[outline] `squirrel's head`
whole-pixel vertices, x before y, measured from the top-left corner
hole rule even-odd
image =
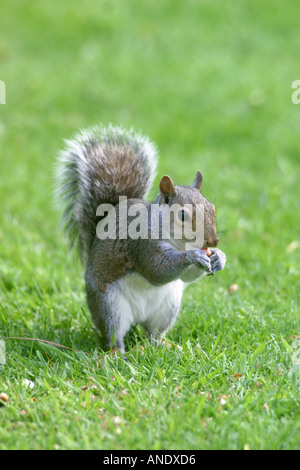
[[[172,180],[169,176],[163,176],[159,185],[160,193],[155,201],[160,205],[164,205],[169,206],[171,217],[171,225],[173,229],[171,233],[172,242],[180,249],[184,249],[184,245],[188,243],[199,249],[218,246],[219,240],[216,229],[215,206],[211,203],[201,194],[200,190],[202,185],[203,177],[200,171],[198,171],[191,186],[175,186]],[[178,232],[179,229],[183,236],[179,239],[173,239],[174,231]],[[188,238],[184,235],[189,233],[190,228],[195,235],[193,240],[189,234]]]

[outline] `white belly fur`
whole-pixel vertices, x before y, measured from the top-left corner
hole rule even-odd
[[[160,331],[164,331],[170,327],[175,319],[180,307],[184,284],[180,279],[161,286],[154,286],[137,273],[130,273],[125,276],[114,283],[114,287],[111,292],[111,298],[117,299],[121,322],[127,331],[133,323],[139,323],[143,324],[149,332]]]

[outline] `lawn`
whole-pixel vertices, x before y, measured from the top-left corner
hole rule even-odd
[[[298,2],[292,0],[283,5],[280,1],[187,0],[145,1],[36,1],[31,3],[14,0],[1,3],[0,79],[6,84],[6,104],[0,104],[0,336],[6,345],[6,363],[0,371],[0,392],[8,397],[0,405],[0,449],[299,449],[300,445],[299,306],[300,276],[300,139],[300,105],[292,104],[292,82],[300,78],[298,54],[300,46]],[[69,254],[67,243],[59,225],[60,214],[53,202],[53,176],[56,156],[64,141],[76,131],[99,122],[136,128],[156,142],[160,155],[158,175],[150,196],[155,197],[160,176],[168,173],[176,184],[191,184],[197,169],[204,173],[203,194],[216,205],[220,247],[227,255],[226,269],[187,287],[178,319],[161,347],[153,347],[139,326],[134,328],[126,338],[127,362],[104,352],[102,340],[95,335],[84,295],[83,271],[76,253]]]

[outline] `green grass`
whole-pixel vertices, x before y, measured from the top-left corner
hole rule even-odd
[[[222,1],[197,0],[156,2],[131,0],[127,2],[105,1],[25,2],[16,0],[1,3],[0,79],[6,82],[6,105],[0,105],[0,336],[38,338],[68,346],[71,350],[33,341],[6,339],[6,365],[0,371],[0,390],[9,396],[0,408],[0,449],[298,449],[300,440],[300,380],[293,347],[299,331],[300,251],[299,183],[300,165],[299,135],[300,107],[291,103],[291,83],[299,77],[299,33],[298,2]],[[178,185],[191,183],[198,168],[204,174],[203,193],[216,205],[221,248],[227,255],[226,270],[186,288],[180,317],[167,336],[165,347],[153,348],[139,327],[134,329],[126,339],[128,362],[105,355],[93,330],[85,300],[82,269],[76,256],[70,257],[64,236],[59,229],[59,215],[53,204],[53,166],[64,137],[98,122],[132,126],[151,137],[160,149],[159,173],[151,195],[155,195],[160,175],[168,173]],[[240,288],[232,294],[227,290],[235,282]],[[33,382],[32,389],[23,379]]]

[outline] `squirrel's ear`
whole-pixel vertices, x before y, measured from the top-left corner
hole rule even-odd
[[[168,199],[171,195],[171,197],[176,195],[176,192],[174,184],[172,180],[169,176],[163,176],[160,182],[160,190],[165,199]]]
[[[201,189],[203,178],[202,173],[199,171],[198,171],[195,176],[195,179],[192,185],[193,188],[197,188],[199,190]]]

